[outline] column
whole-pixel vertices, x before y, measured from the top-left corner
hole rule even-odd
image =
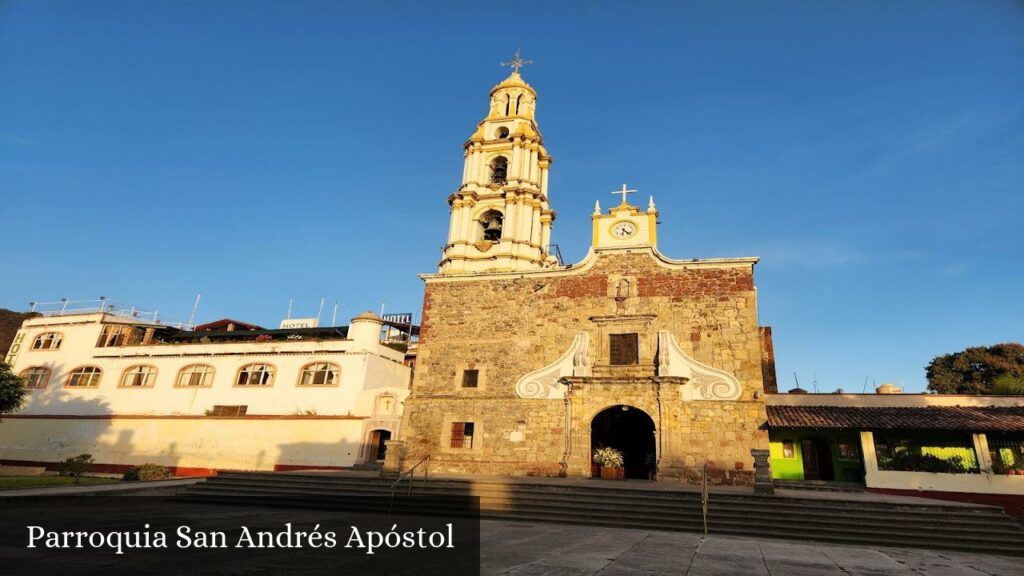
[[[876,476],[879,472],[874,440],[872,431],[861,431],[860,434],[861,454],[862,452],[865,468],[865,483],[867,487],[872,487]]]
[[[541,180],[540,184],[541,192],[546,199],[548,196],[548,168],[545,164],[545,166],[541,166]]]
[[[401,473],[405,454],[405,445],[404,441],[398,440],[385,440],[386,451],[385,458],[380,474],[384,476],[396,477]]]
[[[521,196],[519,200],[519,209],[520,219],[516,238],[525,242],[530,242],[530,225],[533,219],[533,207],[526,198]]]
[[[481,153],[479,149],[474,146],[470,158],[469,181],[478,183],[482,182],[481,165],[480,157]]]
[[[505,214],[503,224],[502,242],[518,239],[517,230],[517,224],[520,217],[518,203],[518,196],[514,193],[510,192],[505,194]]]
[[[550,234],[550,226],[551,222],[550,217],[542,216],[541,221],[542,232],[541,233],[541,249],[545,252],[549,252]]]
[[[461,207],[460,224],[460,230],[457,239],[463,240],[471,242],[475,240],[474,230],[472,229],[471,212],[472,205],[464,203]]]
[[[987,441],[987,435],[983,433],[972,434],[973,443],[979,466],[980,472],[987,474],[993,474],[991,455]]]
[[[457,200],[453,202],[450,215],[450,223],[447,244],[451,244],[456,238],[459,213],[459,209],[461,206],[461,202]]]
[[[751,454],[754,460],[754,493],[770,495],[774,494],[773,482],[769,457],[769,450],[765,449],[751,449]]]
[[[522,179],[522,148],[518,140],[513,146],[512,153],[512,157],[509,168],[508,180],[517,179]]]

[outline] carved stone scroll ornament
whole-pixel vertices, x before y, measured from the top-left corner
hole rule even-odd
[[[563,399],[565,395],[565,387],[557,383],[560,378],[568,376],[590,376],[589,341],[589,334],[585,332],[579,332],[575,337],[573,342],[569,349],[551,364],[526,374],[518,380],[515,387],[517,395],[521,398],[544,399]]]
[[[682,388],[683,400],[737,400],[741,397],[742,388],[737,378],[728,372],[708,366],[687,355],[679,346],[669,331],[662,330],[658,334],[658,376],[679,376],[688,378],[690,382]]]

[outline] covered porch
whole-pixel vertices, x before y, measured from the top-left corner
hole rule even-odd
[[[780,481],[819,481],[862,482],[867,491],[918,496],[1003,506],[1011,514],[1024,517],[1024,398],[920,395],[774,395],[768,399],[767,409],[773,478]]]

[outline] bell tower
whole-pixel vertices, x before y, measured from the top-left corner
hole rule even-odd
[[[451,208],[449,232],[439,267],[440,274],[451,274],[529,270],[557,266],[557,259],[549,253],[551,227],[556,215],[548,203],[548,172],[552,159],[547,153],[535,118],[536,92],[520,75],[520,68],[532,61],[524,61],[517,50],[514,60],[503,65],[512,67],[512,73],[490,91],[489,113],[464,145],[464,167],[461,185],[447,200]]]

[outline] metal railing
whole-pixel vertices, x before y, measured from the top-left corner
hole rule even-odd
[[[1024,438],[1015,440],[996,439],[990,436],[987,441],[993,473],[999,475],[1024,475]]]
[[[705,463],[702,474],[701,493],[701,506],[703,518],[704,537],[708,536],[708,505],[709,493],[708,489],[709,479],[709,467],[707,463]]]
[[[192,329],[192,324],[161,317],[159,311],[150,311],[134,307],[126,308],[120,308],[105,297],[93,300],[73,300],[66,298],[57,301],[47,302],[30,302],[30,311],[47,317],[58,316],[103,313],[118,317],[156,324],[162,324],[183,329]]]
[[[432,456],[426,455],[404,473],[400,473],[398,478],[392,483],[388,514],[391,515],[393,508],[394,500],[396,492],[402,481],[408,479],[408,490],[407,495],[411,495],[413,484],[415,479],[413,475],[418,467],[424,464],[423,475],[423,485],[425,486],[427,481],[429,470],[429,461]]]
[[[558,265],[563,267],[564,263],[563,258],[558,244],[549,244],[548,253],[550,255],[554,255],[557,259]]]

